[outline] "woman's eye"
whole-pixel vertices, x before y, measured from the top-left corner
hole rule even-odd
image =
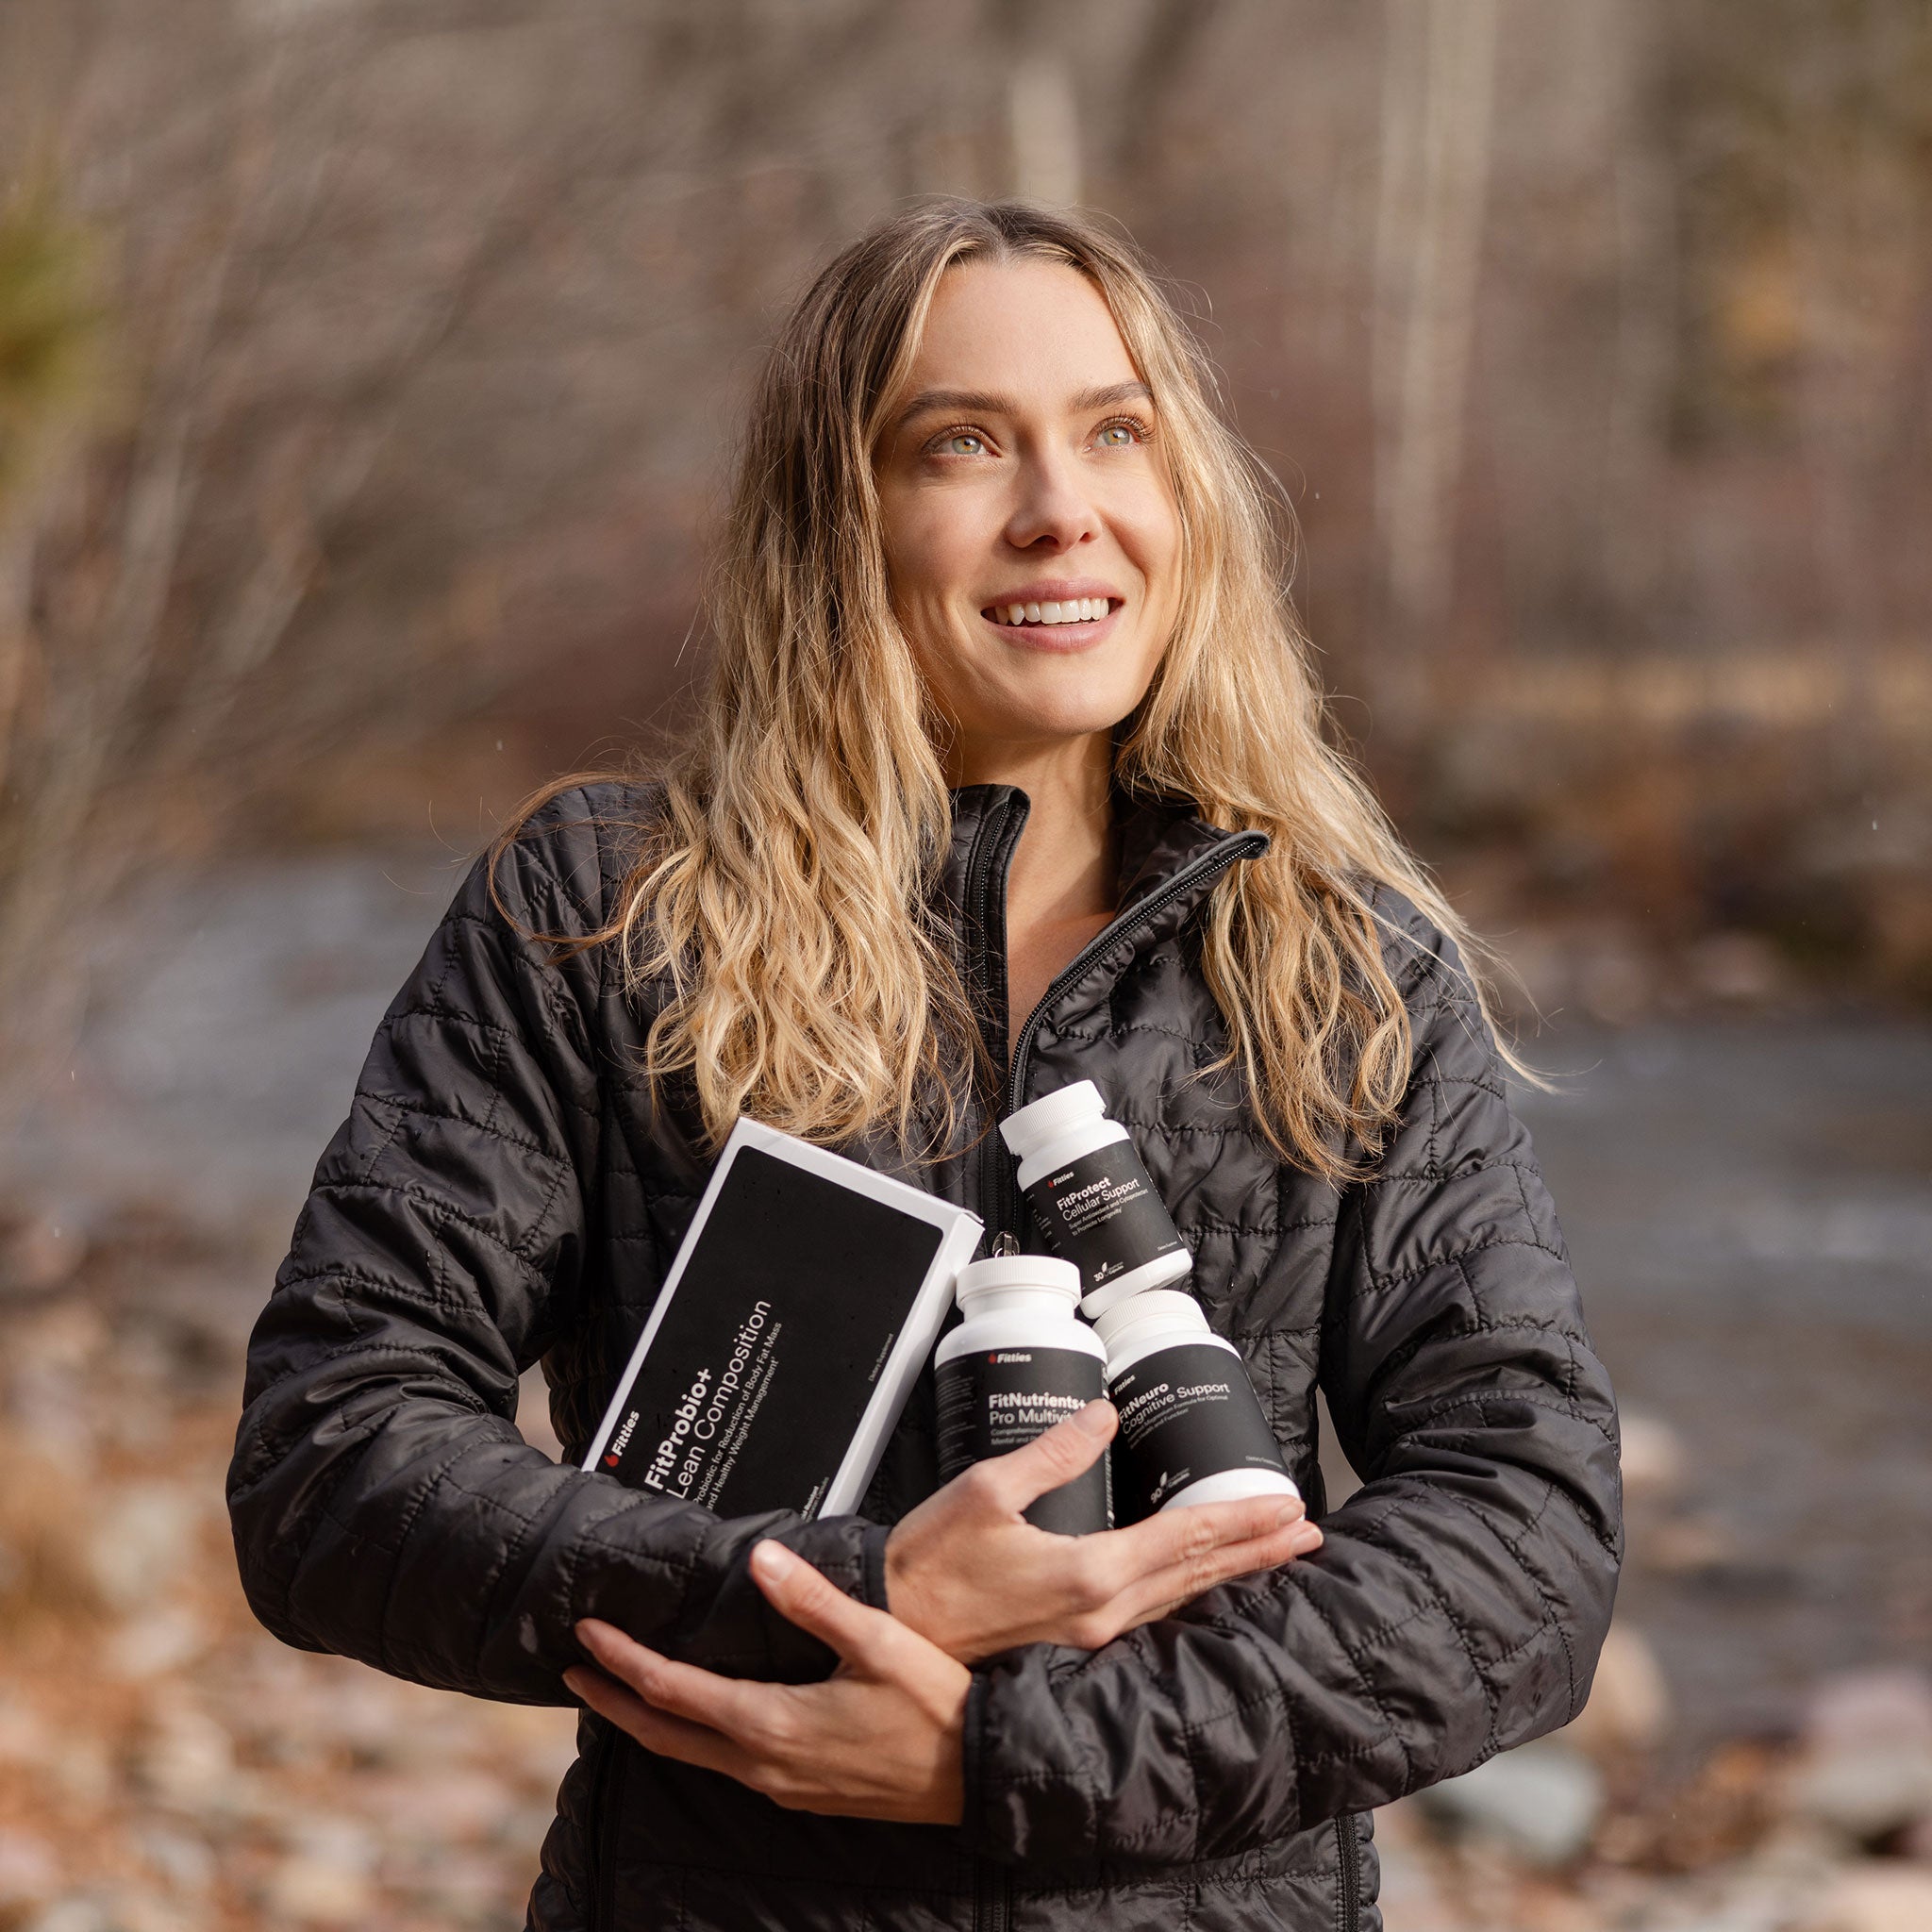
[[[940,441],[939,448],[942,454],[963,456],[975,456],[984,453],[985,446],[983,438],[973,432],[958,431],[949,433]]]
[[[1104,425],[1096,440],[1105,447],[1127,447],[1140,441],[1144,433],[1141,425],[1131,421],[1122,420]]]

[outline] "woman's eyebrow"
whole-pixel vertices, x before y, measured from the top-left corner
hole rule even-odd
[[[1146,384],[1137,379],[1109,386],[1087,391],[1073,398],[1071,408],[1076,412],[1110,408],[1133,401],[1154,402],[1153,394]]]
[[[1018,407],[1012,398],[991,392],[967,390],[931,389],[914,395],[898,416],[898,426],[903,426],[921,414],[939,409],[965,413],[1015,414]],[[1081,391],[1071,399],[1068,407],[1074,413],[1104,408],[1137,400],[1152,402],[1152,393],[1144,383],[1134,380]]]

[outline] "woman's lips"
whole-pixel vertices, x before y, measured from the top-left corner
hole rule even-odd
[[[1124,607],[1124,600],[1110,603],[1107,614],[1101,618],[1072,622],[1011,624],[983,610],[980,617],[1007,640],[1023,648],[1048,653],[1069,653],[1088,647],[1106,636]]]

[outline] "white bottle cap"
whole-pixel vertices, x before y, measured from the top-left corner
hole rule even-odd
[[[1170,1290],[1156,1289],[1144,1291],[1095,1315],[1092,1324],[1111,1355],[1119,1353],[1124,1336],[1143,1324],[1158,1324],[1174,1333],[1209,1333],[1206,1314],[1191,1294]]]
[[[1072,1127],[1105,1115],[1105,1103],[1095,1083],[1084,1079],[1045,1095],[1014,1112],[999,1124],[1001,1135],[1012,1156],[1023,1162]]]
[[[1101,1314],[1146,1293],[1162,1290],[1191,1274],[1193,1263],[1191,1253],[1185,1247],[1131,1270],[1086,1294],[1079,1307],[1090,1321],[1096,1321]]]
[[[970,1296],[992,1292],[1030,1291],[1063,1298],[1070,1307],[1079,1300],[1082,1283],[1077,1267],[1056,1257],[1035,1255],[1016,1255],[986,1258],[966,1265],[956,1277],[955,1297],[963,1310]]]

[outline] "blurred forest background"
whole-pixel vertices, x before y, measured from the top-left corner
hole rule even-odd
[[[0,11],[0,1314],[10,1490],[0,1484],[0,1623],[22,1663],[0,1695],[0,1928],[150,1932],[188,1925],[509,1924],[567,1739],[541,1713],[490,1712],[282,1653],[248,1629],[222,1566],[218,1488],[241,1341],[380,1008],[500,811],[547,774],[674,733],[705,649],[693,594],[746,384],[783,305],[829,252],[904,198],[928,191],[1084,203],[1119,218],[1171,274],[1301,532],[1295,593],[1336,695],[1336,725],[1460,906],[1509,958],[1531,1057],[1577,1075],[1532,1109],[1599,1332],[1633,1409],[1634,1610],[1592,1738],[1543,1760],[1512,1824],[1505,1784],[1389,1823],[1391,1927],[1686,1924],[1703,1884],[1726,1926],[1904,1927],[1932,1886],[1932,1688],[1905,1665],[1932,1642],[1925,1474],[1932,1227],[1932,8],[1922,0],[10,0]],[[1769,1557],[1798,1532],[1830,1582]]]
[[[1932,997],[1925,768],[1931,748],[1932,39],[1912,0],[1364,7],[1174,0],[1043,6],[842,0],[520,6],[511,1],[181,0],[168,8],[17,0],[0,25],[8,198],[0,226],[0,416],[7,512],[0,575],[0,745],[6,772],[0,973],[15,1024],[79,991],[39,962],[166,851],[438,829],[465,845],[531,780],[676,717],[698,553],[748,374],[779,308],[826,253],[903,196],[932,191],[1081,200],[1118,215],[1169,270],[1224,370],[1236,418],[1281,475],[1305,538],[1298,593],[1354,741],[1409,832],[1492,928],[1535,931],[1522,962],[1539,994],[1624,1017],[1661,1002],[1790,991]]]

